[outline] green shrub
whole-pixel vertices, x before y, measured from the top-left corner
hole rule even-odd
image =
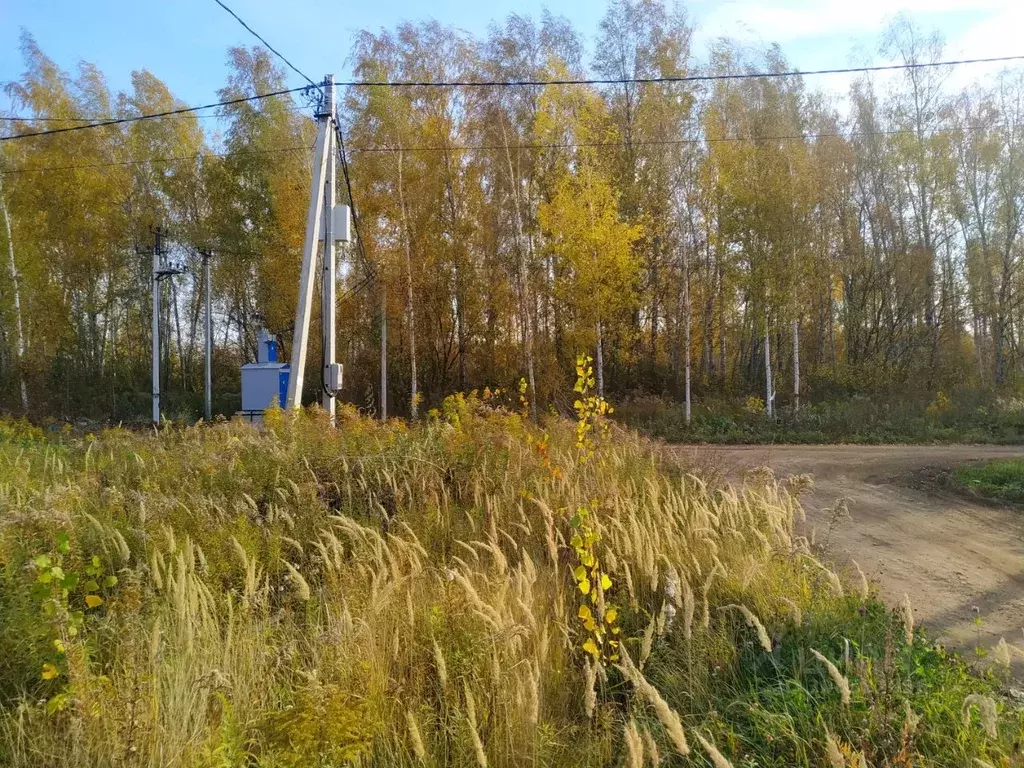
[[[954,474],[954,482],[961,487],[985,497],[1012,503],[1024,504],[1024,459],[1012,459],[1010,460],[996,460],[969,464],[959,467]]]
[[[748,407],[748,398],[729,399],[703,399],[694,403],[690,425],[686,425],[684,405],[650,396],[630,399],[616,408],[616,416],[621,421],[652,436],[675,442],[738,444],[751,443],[852,443],[875,444],[904,443],[947,443],[951,442],[1013,444],[1024,443],[1024,405],[1015,400],[1001,400],[985,393],[965,392],[949,396],[939,392],[931,400],[901,399],[857,395],[844,400],[807,403],[796,414],[790,408],[779,408],[771,419],[758,410]]]

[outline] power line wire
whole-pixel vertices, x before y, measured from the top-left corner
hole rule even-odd
[[[287,66],[304,79],[312,86],[322,93],[321,84],[316,83],[293,64],[282,54],[272,46],[229,7],[225,3],[220,0],[214,0],[217,4],[234,18],[251,34],[256,38],[268,49],[286,64]]]
[[[589,142],[562,142],[506,145],[502,144],[431,146],[398,146],[354,147],[349,150],[353,153],[437,152],[453,151],[533,150],[591,148],[606,148],[628,146],[665,146],[697,144],[730,143],[734,142],[747,143],[778,141],[791,141],[842,138],[848,139],[864,137],[887,136],[919,133],[914,129],[894,129],[882,131],[856,131],[832,133],[816,133],[781,135],[708,137],[683,139]],[[949,132],[1015,128],[1023,127],[1019,125],[976,126],[972,125],[929,129],[924,129],[924,133],[932,134]]]
[[[588,79],[496,81],[346,81],[335,84],[346,87],[493,87],[571,85],[598,85],[675,83],[819,75],[861,73],[1015,61],[1024,60],[1024,55],[916,63],[801,71],[692,75],[673,77]],[[28,138],[179,115],[307,90],[305,86],[198,106],[130,117],[105,120],[93,123],[1,137],[0,142]],[[319,86],[300,71],[294,70],[319,91]],[[290,66],[290,62],[268,45],[271,50]],[[234,15],[220,0],[214,0]]]
[[[361,292],[370,285],[374,283],[376,279],[376,274],[368,274],[355,285],[348,290],[338,298],[338,303],[343,303]]]
[[[774,72],[735,73],[623,78],[597,78],[501,81],[492,80],[422,81],[345,81],[336,84],[345,87],[498,87],[521,86],[662,84],[767,78],[799,77],[817,75],[852,74],[909,69],[920,69],[988,63],[997,63],[1024,60],[1024,54],[1010,56],[952,60],[933,62],[919,62],[885,65],[809,70],[805,71],[793,70]]]
[[[334,129],[338,144],[338,153],[346,186],[352,216],[353,230],[356,240],[357,247],[364,266],[369,272],[371,277],[376,277],[376,269],[367,259],[362,239],[359,233],[359,222],[357,209],[354,198],[346,155],[346,151],[343,134],[336,113],[333,117]]]
[[[52,166],[32,167],[8,170],[0,170],[0,175],[13,175],[29,173],[67,171],[135,165],[150,163],[164,163],[200,159],[208,157],[227,157],[254,154],[269,154],[296,151],[310,151],[312,147],[302,146],[293,146],[276,148],[245,150],[239,150],[218,153],[214,152],[197,153],[193,155],[164,157],[160,158],[132,159],[132,160],[62,166]]]
[[[709,138],[624,141],[579,143],[573,142],[534,144],[514,144],[507,146],[508,150],[527,150],[594,148],[605,148],[627,146],[653,146],[724,143],[738,142],[742,143],[839,138],[849,139],[919,133],[913,129],[895,129],[886,131],[855,131],[843,133],[825,133],[778,135],[755,137],[742,136]],[[0,170],[0,174],[13,174],[66,171],[150,163],[159,163],[198,159],[204,157],[226,157],[249,154],[267,154],[292,151],[311,151],[312,147],[295,146],[258,150],[241,150],[219,153],[202,153],[194,155],[136,159],[116,162]],[[355,147],[347,149],[352,153],[437,152],[446,151],[490,151],[507,149],[504,144],[480,145]],[[962,131],[1014,129],[1024,127],[1019,125],[978,126],[974,125],[928,129],[924,132],[931,134]],[[362,258],[366,260],[358,233],[357,215],[353,204],[353,225]],[[351,203],[351,186],[346,178]],[[366,261],[367,266],[372,269],[372,264]]]
[[[84,125],[65,127],[1,137],[0,142],[59,134],[88,129],[129,123],[190,113],[202,110],[249,102],[308,90],[308,86],[297,87],[232,99],[199,106],[181,108],[157,113],[146,114],[91,123]]]
[[[87,122],[117,120],[117,117],[107,115],[101,116],[76,117],[70,118],[44,117],[17,115],[12,116],[0,116],[0,121],[11,122],[60,122],[64,123],[73,122]],[[225,116],[217,114],[187,114],[183,115],[167,116],[170,118],[206,119],[221,118]]]

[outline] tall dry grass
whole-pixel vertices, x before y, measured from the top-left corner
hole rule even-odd
[[[825,675],[782,668],[779,634],[797,632],[817,616],[854,606],[798,533],[799,501],[769,475],[744,486],[713,488],[664,460],[656,447],[622,430],[597,446],[592,459],[581,465],[571,425],[555,422],[542,431],[474,399],[454,398],[424,426],[378,425],[346,412],[337,431],[312,413],[290,422],[278,414],[262,432],[237,423],[154,434],[113,430],[88,440],[1,446],[0,455],[0,557],[4,566],[0,645],[7,661],[0,675],[0,762],[19,768],[62,766],[583,766],[635,764],[646,755],[693,761],[687,731],[718,766],[757,748],[727,734],[718,711],[747,663],[774,665],[779,675],[804,674],[823,701],[839,697]],[[620,662],[596,661],[583,648],[586,632],[577,613],[587,601],[574,579],[573,515],[584,506],[610,586],[600,592],[603,609],[615,608],[623,640]],[[60,557],[64,573],[78,573],[96,558],[118,583],[101,589],[103,605],[84,609],[82,586],[40,594],[38,555]],[[827,753],[824,741],[779,721],[777,737],[810,765]],[[43,613],[46,600],[64,601],[68,615]],[[81,610],[81,628],[72,635],[70,614]],[[847,678],[822,656],[836,682]],[[52,664],[58,674],[42,680],[43,664]]]

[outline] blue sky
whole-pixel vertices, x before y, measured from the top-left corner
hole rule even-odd
[[[178,97],[191,104],[211,102],[226,76],[226,47],[255,42],[240,25],[211,0],[0,0],[0,82],[19,77],[23,67],[17,44],[21,28],[27,29],[51,58],[70,71],[83,59],[101,67],[114,91],[128,86],[131,70],[146,68],[164,80]],[[876,50],[879,34],[892,14],[904,10],[926,26],[944,33],[950,58],[1023,54],[1024,0],[697,0],[686,5],[697,25],[696,52],[703,53],[712,39],[725,35],[751,42],[779,42],[791,63],[802,70],[881,61]],[[346,58],[356,29],[390,27],[404,19],[433,18],[480,35],[491,20],[514,12],[538,16],[544,7],[570,18],[587,39],[592,39],[605,6],[603,0],[434,0],[428,3],[405,0],[333,0],[291,0],[285,3],[262,0],[231,0],[228,4],[314,80],[331,71],[342,79],[348,72]],[[971,80],[994,68],[966,66],[956,79]],[[844,90],[841,78],[812,84]],[[296,75],[289,76],[290,85],[302,84]]]

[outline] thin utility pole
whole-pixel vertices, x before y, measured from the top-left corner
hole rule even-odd
[[[323,269],[321,283],[322,291],[321,306],[323,334],[321,384],[322,395],[321,402],[323,409],[327,412],[331,424],[335,424],[336,404],[336,383],[330,379],[335,362],[336,330],[336,270],[334,228],[336,169],[333,123],[329,126],[328,149],[329,154],[324,185],[324,247],[322,261]],[[335,112],[335,92],[333,75],[328,75],[325,80],[325,110],[333,119]]]
[[[160,317],[161,301],[160,288],[161,266],[161,245],[162,229],[158,226],[154,232],[154,242],[152,250],[152,275],[151,279],[152,297],[152,420],[154,425],[159,426],[161,409],[160,404]]]
[[[159,426],[161,417],[160,348],[161,282],[163,278],[181,274],[185,269],[165,262],[166,253],[163,247],[163,238],[166,233],[162,227],[158,226],[153,230],[154,240],[151,253],[152,259],[151,289],[152,293],[152,421],[155,426]]]
[[[213,343],[212,316],[211,269],[210,260],[212,254],[208,251],[202,251],[201,255],[203,260],[204,280],[204,303],[205,307],[204,330],[204,417],[207,423],[212,422],[212,349]]]

